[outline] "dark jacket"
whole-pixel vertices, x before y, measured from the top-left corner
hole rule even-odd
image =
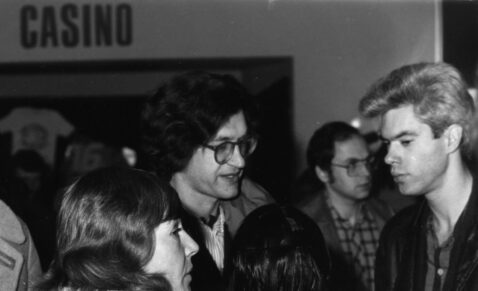
[[[427,221],[431,212],[425,199],[422,202],[401,211],[387,223],[382,233],[376,259],[376,291],[386,291],[390,290],[401,291],[415,290],[420,291],[424,290],[426,271],[426,261],[427,245],[426,241],[427,227]],[[449,266],[442,291],[478,290],[478,180],[474,179],[472,193],[466,206],[455,226],[453,247],[451,251]]]
[[[204,241],[205,241],[200,222],[197,218],[183,211],[182,220],[182,224],[184,229],[194,240],[198,244],[199,250],[192,258],[193,268],[191,274],[192,279],[190,287],[192,291],[221,291],[225,289],[225,283],[222,275],[207,248]],[[225,229],[225,246],[229,245],[226,240],[227,229]]]
[[[330,281],[331,291],[345,291],[362,290],[360,280],[355,273],[353,264],[349,261],[341,247],[340,241],[337,233],[332,215],[326,203],[325,196],[322,191],[318,191],[312,195],[307,195],[311,198],[302,201],[295,206],[314,220],[321,230],[324,236],[330,254],[332,266]],[[366,207],[374,217],[379,229],[382,229],[388,219],[392,217],[393,213],[392,209],[384,202],[375,198],[370,198],[364,201]]]

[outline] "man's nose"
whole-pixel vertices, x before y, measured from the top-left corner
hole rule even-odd
[[[235,145],[234,148],[233,153],[231,159],[227,162],[231,165],[237,168],[244,168],[245,166],[245,159],[243,155],[241,153],[239,147],[239,145]]]
[[[364,161],[360,163],[359,168],[359,175],[361,176],[365,176],[367,177],[371,175],[371,165],[369,161]]]
[[[398,158],[396,152],[392,146],[393,145],[390,145],[387,150],[387,153],[384,159],[385,163],[389,165],[390,165],[397,162],[398,160]]]

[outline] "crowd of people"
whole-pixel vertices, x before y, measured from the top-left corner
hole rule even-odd
[[[257,112],[252,95],[232,76],[199,71],[187,72],[176,76],[164,84],[145,102],[141,117],[142,151],[146,158],[140,169],[126,164],[97,168],[76,177],[55,196],[46,185],[45,166],[33,153],[19,153],[10,176],[5,178],[0,209],[0,290],[80,290],[263,291],[270,290],[293,291],[440,291],[475,290],[478,286],[478,224],[475,212],[478,205],[477,183],[474,177],[475,112],[474,102],[460,73],[453,67],[444,63],[418,63],[397,68],[373,84],[357,105],[363,117],[378,118],[379,147],[374,149],[360,130],[342,121],[331,121],[320,126],[311,136],[306,153],[307,168],[292,184],[291,202],[278,203],[269,192],[247,176],[246,166],[259,141],[257,130]],[[406,208],[387,203],[385,192],[409,198]],[[12,198],[19,190],[22,194],[22,202]],[[50,212],[45,200],[55,205]]]

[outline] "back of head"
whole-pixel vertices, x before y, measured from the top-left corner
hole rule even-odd
[[[317,166],[324,170],[329,171],[331,162],[335,155],[335,143],[345,141],[355,136],[361,136],[359,131],[357,129],[346,123],[341,121],[333,121],[325,124],[314,132],[308,144],[306,155],[308,167],[313,170]]]
[[[57,251],[54,262],[43,285],[45,289],[66,286],[83,290],[169,290],[169,283],[159,274],[146,274],[143,268],[153,255],[154,249],[154,230],[161,222],[179,217],[179,201],[173,189],[166,182],[159,180],[152,174],[131,168],[104,168],[93,171],[81,177],[68,188],[63,197],[57,223]]]
[[[463,129],[463,135],[461,147],[464,154],[469,153],[470,125],[474,112],[474,102],[467,90],[467,86],[459,72],[453,66],[443,63],[419,63],[401,67],[393,71],[373,84],[361,101],[359,107],[360,112],[366,117],[371,118],[384,115],[390,110],[405,106],[412,105],[418,119],[430,126],[435,137],[440,137],[446,128],[453,124],[459,124]]]
[[[329,257],[321,231],[315,223],[295,208],[272,204],[258,208],[248,215],[239,229],[233,243],[230,289],[236,291],[261,291],[272,290],[277,291],[325,290],[330,267]]]
[[[242,111],[245,117],[249,132],[253,132],[254,124],[254,112],[250,97],[244,88],[236,79],[229,75],[223,75],[197,71],[181,74],[176,76],[159,88],[157,92],[147,101],[143,111],[141,124],[143,148],[148,155],[152,166],[158,174],[168,180],[174,173],[183,169],[189,161],[195,149],[211,140],[223,124],[232,116]]]

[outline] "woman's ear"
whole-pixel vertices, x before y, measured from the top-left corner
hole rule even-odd
[[[325,171],[318,166],[315,166],[314,170],[316,175],[319,179],[320,181],[324,183],[328,183],[330,180],[329,173]]]

